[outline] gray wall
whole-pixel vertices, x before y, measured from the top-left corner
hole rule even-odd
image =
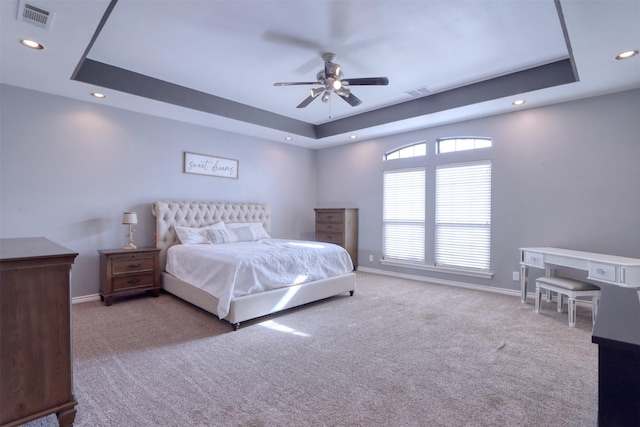
[[[92,295],[98,292],[98,249],[123,247],[127,228],[120,224],[122,211],[137,210],[140,222],[134,235],[137,246],[153,246],[154,221],[149,208],[154,200],[253,201],[270,203],[272,211],[272,233],[274,237],[314,239],[314,206],[344,206],[360,208],[359,263],[362,267],[517,291],[518,285],[510,274],[518,268],[518,248],[524,246],[554,246],[640,258],[640,90],[632,91],[427,129],[316,151],[270,142],[206,128],[2,85],[0,89],[0,237],[44,236],[80,253],[72,274],[72,296]],[[446,136],[490,136],[495,144],[487,153],[493,164],[493,207],[492,260],[493,280],[381,266],[379,262],[368,263],[369,253],[380,258],[382,245],[382,170],[422,161],[402,161],[391,166],[382,162],[382,153],[395,147],[426,139],[431,149],[436,138]],[[182,159],[184,150],[240,160],[239,180],[183,174]],[[465,161],[477,154],[457,153],[448,156],[445,161]],[[438,160],[431,154],[422,162],[432,169]]]
[[[621,93],[447,125],[323,150],[318,153],[317,166],[319,172],[317,183],[318,204],[323,206],[342,205],[359,208],[359,263],[361,267],[458,282],[515,290],[519,289],[519,283],[512,280],[512,272],[518,270],[518,248],[529,246],[553,246],[578,250],[640,258],[640,89]],[[470,160],[475,158],[492,159],[492,246],[491,259],[493,279],[486,279],[384,266],[379,263],[382,247],[382,170],[422,164],[432,171],[435,164]],[[453,153],[436,157],[433,153],[436,138],[450,136],[485,136],[493,138],[493,147],[484,151]],[[429,151],[428,158],[382,162],[385,151],[421,140],[427,140]],[[374,263],[368,262],[370,253],[374,255]],[[428,190],[433,188],[428,175]],[[561,272],[572,276],[576,272]]]
[[[194,125],[149,116],[8,86],[1,85],[0,109],[0,238],[44,236],[79,253],[72,271],[72,296],[96,295],[99,287],[98,250],[124,247],[126,227],[121,224],[122,211],[137,211],[139,221],[133,236],[137,246],[153,246],[154,219],[150,209],[154,200],[178,200],[267,202],[272,210],[272,233],[273,237],[311,239],[314,235],[315,181],[316,177],[315,152],[307,149],[265,141]],[[183,173],[183,151],[239,159],[239,179],[217,178]]]

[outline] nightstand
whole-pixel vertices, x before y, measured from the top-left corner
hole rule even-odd
[[[132,250],[119,249],[115,250],[99,250],[100,258],[100,298],[108,307],[113,303],[113,297],[151,291],[154,297],[159,296],[160,290],[159,253],[160,249],[151,247]]]

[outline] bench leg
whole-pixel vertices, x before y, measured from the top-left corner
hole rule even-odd
[[[599,305],[600,298],[597,295],[592,297],[592,321],[594,325],[595,323],[598,309]]]
[[[563,294],[559,293],[556,293],[557,297],[557,311],[560,313],[564,312],[563,311]]]
[[[576,322],[576,302],[575,298],[574,298],[569,297],[568,300],[569,323],[569,326],[574,327]]]

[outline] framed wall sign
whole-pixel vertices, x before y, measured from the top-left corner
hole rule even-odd
[[[187,152],[184,152],[184,173],[204,175],[218,177],[232,178],[237,179],[238,175],[239,164],[238,160],[211,156]]]

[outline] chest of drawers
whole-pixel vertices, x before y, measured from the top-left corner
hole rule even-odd
[[[157,297],[160,291],[159,268],[159,248],[140,248],[135,250],[99,250],[100,258],[100,297],[107,306],[111,305],[114,297],[118,296],[150,291]]]
[[[77,253],[44,238],[14,238],[0,240],[0,426],[17,426],[51,414],[56,414],[60,426],[72,426],[75,419],[77,402],[73,393],[73,358],[71,342],[71,317],[70,272]]]
[[[319,241],[337,244],[347,250],[351,258],[355,269],[358,261],[358,209],[354,208],[316,208],[316,240]]]

